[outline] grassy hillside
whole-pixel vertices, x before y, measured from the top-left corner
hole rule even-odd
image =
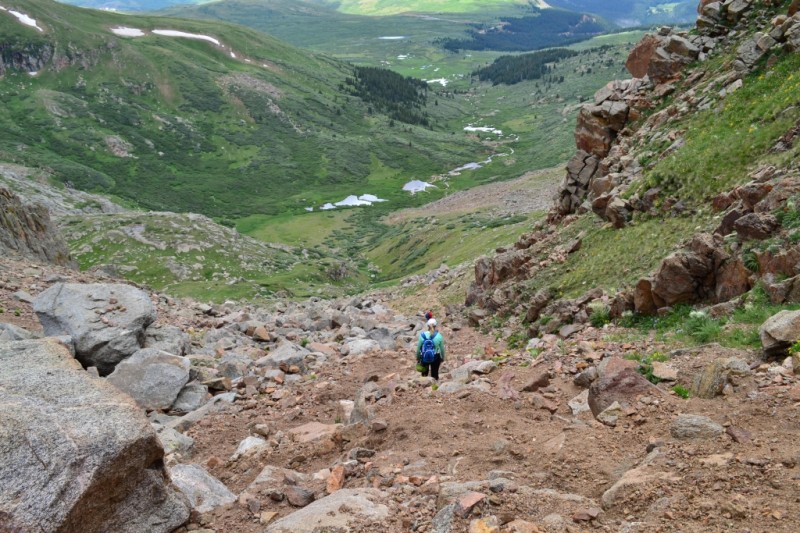
[[[43,0],[19,0],[17,9],[34,19],[42,31],[23,24],[6,12],[0,14],[3,56],[8,73],[0,82],[4,105],[0,113],[0,160],[52,169],[54,178],[75,187],[116,195],[151,209],[200,212],[224,221],[256,213],[300,212],[354,194],[381,194],[386,200],[405,201],[408,196],[392,183],[371,191],[373,166],[385,165],[409,175],[430,175],[450,168],[487,151],[472,139],[416,127],[391,127],[389,121],[347,90],[344,83],[353,68],[332,58],[300,51],[254,31],[224,23],[127,16],[75,8]],[[116,36],[110,29],[120,26],[142,30],[146,35],[135,37]],[[200,39],[152,34],[157,28],[191,33]],[[28,58],[15,63],[11,57]]]
[[[72,243],[82,266],[121,265],[131,278],[182,293],[214,293],[218,299],[288,289],[294,295],[357,289],[369,281],[386,282],[445,263],[454,266],[514,240],[539,213],[487,213],[483,206],[445,216],[436,223],[441,232],[417,240],[407,236],[427,231],[428,215],[387,224],[384,216],[475,187],[513,179],[531,170],[561,164],[573,153],[572,130],[577,107],[606,82],[618,76],[628,48],[640,35],[620,34],[573,46],[579,53],[554,65],[558,79],[528,81],[509,86],[479,82],[468,75],[476,66],[489,64],[500,54],[484,52],[454,56],[440,53],[438,62],[410,56],[389,66],[404,76],[444,78],[448,84],[431,83],[421,110],[431,126],[411,126],[380,114],[378,106],[352,95],[354,67],[325,55],[304,52],[249,29],[218,22],[118,15],[29,0],[18,8],[35,19],[42,32],[0,12],[6,50],[22,52],[27,62],[5,60],[6,74],[0,81],[5,106],[0,110],[0,159],[38,169],[63,185],[96,191],[154,211],[191,211],[211,216],[258,240],[284,243],[287,255],[264,272],[232,264],[236,254],[200,253],[201,259],[182,252],[177,263],[169,263],[171,244],[150,255],[138,240],[130,243],[125,228],[143,226],[153,236],[178,223],[158,216],[144,222],[92,223],[90,229],[73,220]],[[368,207],[319,211],[322,204],[366,193],[388,201]],[[413,178],[436,185],[413,196],[401,189]],[[110,29],[125,26],[145,33],[137,37],[116,36]],[[166,29],[194,34],[194,39],[152,33]],[[211,262],[215,274],[186,267]],[[547,179],[559,181],[559,171]]]

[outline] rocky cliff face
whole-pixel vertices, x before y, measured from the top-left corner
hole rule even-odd
[[[0,77],[5,76],[9,71],[38,72],[48,67],[58,71],[73,65],[79,65],[85,68],[95,65],[101,54],[100,47],[113,47],[113,42],[104,43],[94,50],[83,50],[76,47],[59,47],[51,42],[42,40],[38,41],[22,42],[15,39],[0,40]]]
[[[74,266],[68,246],[51,221],[48,210],[41,206],[28,206],[23,204],[19,197],[7,189],[0,187],[0,250],[12,251],[24,255],[34,257],[40,260],[64,266]]]
[[[0,77],[5,76],[6,72],[10,70],[17,70],[25,72],[37,72],[43,69],[43,67],[53,59],[54,51],[53,46],[45,43],[39,44],[26,44],[22,45],[7,42],[5,43],[0,43]]]

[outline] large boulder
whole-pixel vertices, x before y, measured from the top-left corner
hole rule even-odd
[[[765,213],[750,213],[739,218],[735,221],[733,226],[740,240],[764,240],[770,238],[780,227],[780,223],[774,215]]]
[[[156,320],[156,310],[145,291],[123,284],[72,284],[58,283],[41,293],[34,301],[33,307],[41,322],[46,336],[70,335],[75,343],[76,357],[84,367],[96,366],[101,376],[110,374],[118,362],[144,347],[145,329]]]
[[[156,349],[146,348],[136,352],[130,357],[119,363],[113,373],[109,375],[107,379],[120,390],[128,394],[143,408],[147,410],[166,409],[170,408],[189,379],[190,362],[187,358],[176,356]]]
[[[54,339],[0,343],[0,478],[4,481],[0,494],[0,512],[5,530],[15,531],[170,532],[185,522],[189,515],[189,504],[168,481],[162,465],[164,452],[154,431],[139,408],[131,399],[103,380],[92,379],[71,356],[68,350]]]
[[[631,51],[626,61],[625,66],[634,78],[642,78],[647,75],[649,63],[660,43],[659,39],[654,34],[646,34],[634,47]]]
[[[715,298],[719,292],[720,297],[729,297],[750,286],[748,281],[741,282],[741,270],[736,270],[733,264],[729,272],[722,268],[732,259],[724,249],[720,235],[698,234],[688,245],[688,249],[673,253],[662,262],[652,280],[652,295],[657,307],[671,306],[682,303],[693,303]],[[736,280],[735,286],[721,288],[717,291],[718,279],[721,271],[725,272],[724,281]]]
[[[800,339],[800,311],[792,311],[784,310],[771,317],[764,322],[759,330],[764,355],[768,358],[780,358],[786,355],[786,351],[792,344]]]
[[[351,527],[357,524],[369,531],[381,530],[385,521],[389,516],[389,507],[379,502],[387,497],[385,493],[372,489],[341,489],[326,497],[320,499],[301,509],[284,517],[268,526],[265,533],[311,533],[319,531],[351,531]]]

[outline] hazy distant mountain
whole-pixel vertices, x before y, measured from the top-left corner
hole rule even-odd
[[[681,0],[670,2],[659,0],[548,0],[549,5],[575,11],[593,13],[624,27],[664,23],[684,23],[693,22],[697,16],[696,8],[698,0]]]

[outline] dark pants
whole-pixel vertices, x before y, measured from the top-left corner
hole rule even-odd
[[[441,356],[437,354],[433,363],[425,364],[427,363],[419,362],[426,368],[420,373],[424,377],[428,376],[429,372],[432,378],[438,381],[439,377],[439,370],[441,363]]]

